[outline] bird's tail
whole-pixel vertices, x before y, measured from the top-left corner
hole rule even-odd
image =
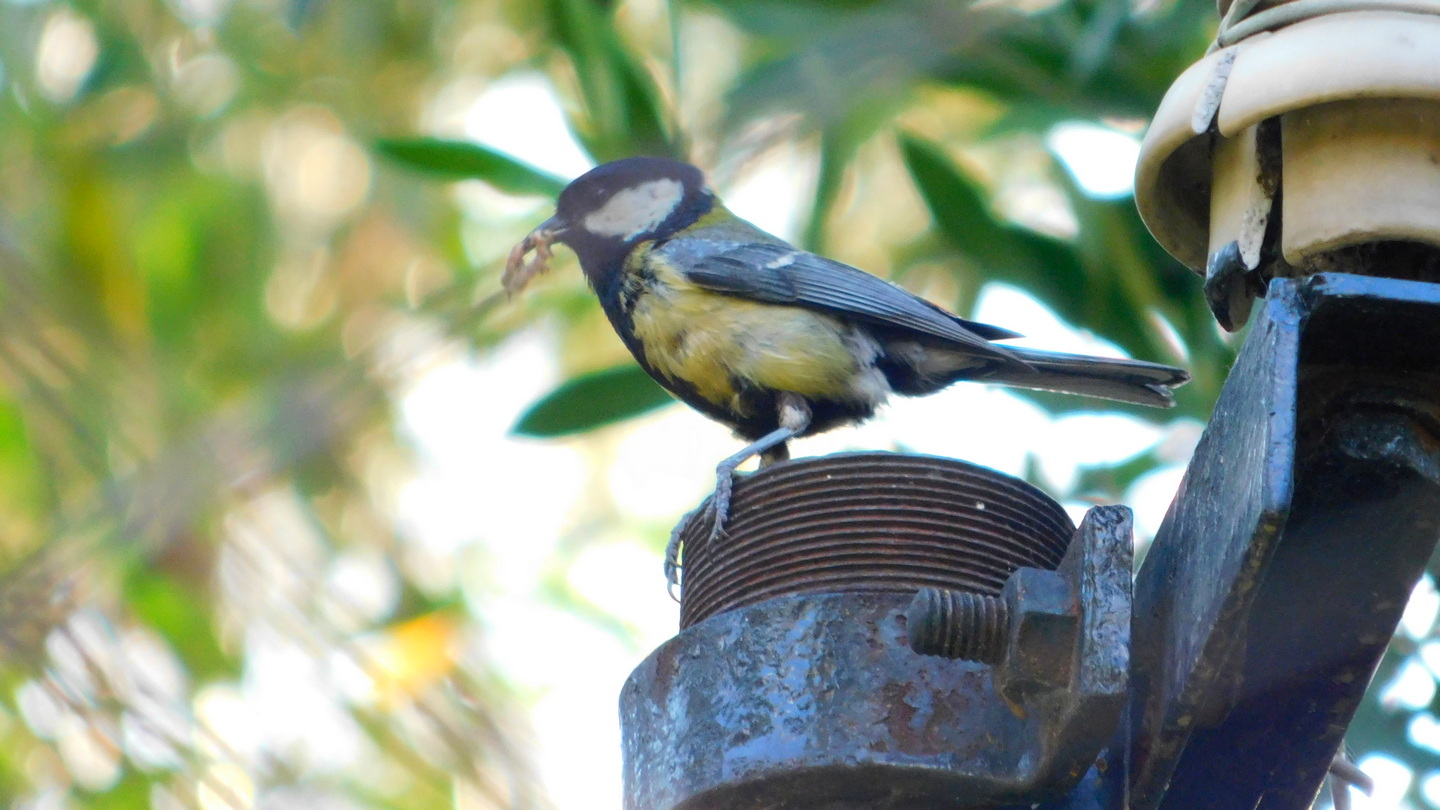
[[[1030,368],[1018,364],[1002,366],[977,379],[1018,387],[1090,396],[1157,407],[1172,407],[1174,403],[1172,389],[1190,380],[1188,372],[1179,368],[1142,361],[1069,354],[1006,346],[1006,351]]]

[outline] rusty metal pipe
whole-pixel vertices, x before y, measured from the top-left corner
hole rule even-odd
[[[1060,505],[1026,482],[975,465],[944,458],[894,453],[848,453],[781,463],[742,478],[735,486],[726,536],[712,547],[704,509],[681,530],[685,550],[681,618],[682,630],[727,610],[794,593],[863,592],[911,595],[928,586],[997,595],[1012,572],[1021,566],[1055,568],[1064,554],[1075,527]]]

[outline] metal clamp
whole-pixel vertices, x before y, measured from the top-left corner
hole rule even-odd
[[[981,601],[980,623],[991,635],[978,646],[1004,650],[994,666],[915,653],[908,641],[913,629],[905,614],[911,594],[888,592],[793,593],[720,612],[694,624],[654,652],[629,678],[621,696],[626,810],[699,810],[744,807],[822,808],[837,810],[931,806],[956,808],[1030,804],[1066,794],[1091,767],[1117,727],[1127,688],[1132,553],[1129,509],[1100,506],[1077,529],[1057,569],[1013,568],[1006,584]],[[900,559],[907,553],[889,536],[874,540]],[[919,547],[933,555],[936,545],[928,539]],[[823,493],[813,493],[814,504],[828,503]],[[997,481],[1014,479],[986,470]],[[987,514],[1004,505],[990,501]]]

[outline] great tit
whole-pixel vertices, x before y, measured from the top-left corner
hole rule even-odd
[[[716,198],[697,167],[663,158],[635,157],[603,164],[570,183],[559,196],[556,213],[512,250],[503,282],[512,295],[544,268],[553,241],[570,246],[617,334],[647,373],[682,402],[729,427],[750,444],[718,465],[716,491],[709,501],[715,537],[724,531],[735,470],[757,454],[762,466],[788,458],[787,441],[869,418],[890,395],[926,395],[966,379],[1164,407],[1174,405],[1170,389],[1189,380],[1185,370],[1147,362],[1055,353],[991,343],[1020,335],[1005,329],[960,318],[888,282],[853,267],[799,249],[735,216]],[[679,528],[666,553],[666,581],[675,584]]]

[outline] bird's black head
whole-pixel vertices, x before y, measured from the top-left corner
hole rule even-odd
[[[686,163],[655,157],[633,157],[606,163],[586,173],[568,185],[559,196],[556,215],[547,225],[555,235],[555,240],[569,245],[579,256],[583,269],[593,282],[609,268],[615,268],[635,241],[666,237],[691,224],[711,209],[714,201],[700,170]]]

